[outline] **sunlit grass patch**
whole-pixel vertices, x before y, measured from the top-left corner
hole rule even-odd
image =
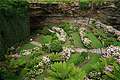
[[[76,47],[80,47],[83,48],[84,46],[82,42],[78,32],[73,33],[71,34],[74,46]]]
[[[95,35],[94,37],[94,34],[90,32],[87,32],[86,35],[91,41],[93,48],[102,48],[103,47],[101,43],[96,37]]]

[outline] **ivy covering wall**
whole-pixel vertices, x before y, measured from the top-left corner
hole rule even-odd
[[[28,36],[30,32],[29,27],[29,23],[28,10],[28,6],[27,2],[18,0],[1,0],[0,3],[0,55],[7,49],[3,47],[6,46],[7,48],[10,47],[24,39]]]

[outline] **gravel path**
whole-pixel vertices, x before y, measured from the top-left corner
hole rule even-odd
[[[32,44],[39,47],[42,47],[41,43],[35,41],[31,41],[33,42],[29,42]]]
[[[77,52],[81,52],[79,53],[84,52],[88,52],[100,54],[104,53],[106,49],[101,48],[95,49],[90,49],[78,48],[73,49]]]

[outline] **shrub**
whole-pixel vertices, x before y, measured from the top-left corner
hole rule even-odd
[[[57,54],[53,53],[51,54],[48,55],[48,56],[52,62],[63,61],[63,55],[61,54],[55,53]]]
[[[53,36],[49,35],[45,35],[47,36],[43,36],[41,40],[41,42],[43,46],[43,50],[47,51],[48,52],[60,52],[62,49],[62,45],[60,41],[56,39],[58,38],[54,35]]]
[[[40,49],[42,48],[36,47],[34,48],[25,50],[21,50],[19,55],[20,56],[16,58],[18,59],[13,59],[15,58],[11,59],[10,64],[13,68],[16,68],[20,66],[25,66],[23,67],[27,66],[31,67],[35,64],[39,62],[41,59],[40,58],[43,53],[44,52]]]
[[[116,42],[118,41],[114,42],[111,44],[115,46],[120,46],[120,42]]]
[[[106,0],[80,0],[80,5],[81,9],[90,9],[88,8],[92,7],[92,5],[96,6],[100,6],[103,5]],[[90,6],[90,4],[91,4],[91,5]]]
[[[62,63],[53,63],[55,64],[51,65],[51,67],[48,71],[48,77],[44,80],[83,80],[85,76],[85,72],[80,69],[76,67],[72,64]]]
[[[7,47],[5,48],[8,48],[16,44],[24,39],[29,36],[30,32],[29,24],[28,9],[28,3],[26,1],[20,0],[4,0],[0,1],[0,27],[1,25],[0,30],[0,39],[2,36],[2,40],[3,39],[5,44],[2,45]],[[2,52],[2,53],[6,53],[4,52],[6,51]],[[0,41],[1,43],[1,38]]]
[[[60,41],[58,40],[53,40],[51,44],[50,45],[50,51],[53,52],[58,52],[62,51],[62,45]]]
[[[43,36],[42,41],[43,44],[50,44],[52,41],[53,37],[50,35],[45,35],[47,36]]]
[[[110,38],[106,37],[105,39],[101,39],[101,41],[104,46],[104,47],[108,47],[108,46],[112,45],[112,43],[116,40],[114,38]],[[113,43],[113,45],[114,45],[114,44]]]
[[[68,35],[74,32],[75,32],[75,30],[73,26],[74,25],[68,22],[64,22],[58,26],[63,29],[64,29],[64,30]]]
[[[85,61],[88,57],[88,53],[82,52],[84,53],[76,53],[71,55],[70,60],[68,60],[68,63],[72,63],[76,65],[80,64]]]

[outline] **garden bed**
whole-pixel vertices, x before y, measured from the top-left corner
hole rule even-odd
[[[120,78],[120,31],[116,29],[112,26],[104,23],[100,20],[101,12],[88,10],[88,11],[83,10],[81,13],[84,12],[89,12],[80,16],[52,16],[52,17],[44,15],[40,16],[40,14],[37,16],[32,16],[30,23],[31,29],[31,35],[24,41],[8,49],[8,54],[5,55],[5,60],[0,62],[0,80],[119,80]],[[2,39],[0,34],[0,45],[1,45]],[[86,2],[89,0],[81,0]],[[1,51],[1,46],[0,48]]]

